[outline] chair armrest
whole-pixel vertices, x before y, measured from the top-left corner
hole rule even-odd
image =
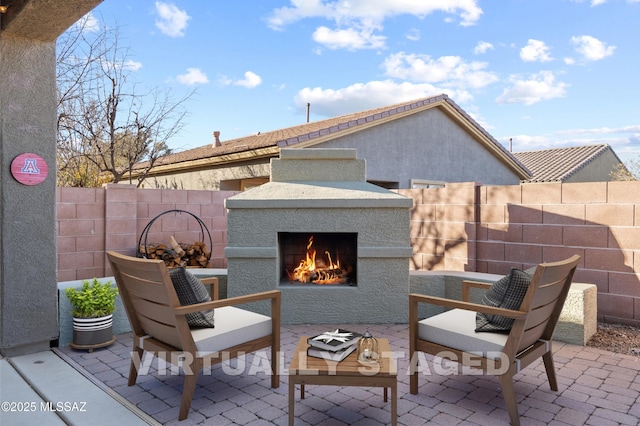
[[[525,317],[527,312],[494,307],[481,304],[455,300],[431,296],[416,294],[409,294],[409,306],[410,314],[413,309],[417,312],[417,307],[419,303],[427,303],[443,307],[469,310],[483,313],[491,315],[497,315],[517,319]]]
[[[218,300],[219,298],[219,281],[217,277],[207,277],[205,278],[200,278],[200,280],[205,286],[209,286],[208,290],[212,300]]]
[[[486,290],[494,284],[490,283],[477,281],[467,280],[462,280],[462,300],[466,302],[470,301],[471,288],[478,288]]]
[[[232,306],[264,300],[272,299],[272,307],[275,303],[279,310],[281,298],[281,292],[278,290],[271,290],[269,291],[246,295],[200,303],[185,306],[175,307],[174,312],[179,315],[185,315],[189,313],[199,312],[205,310],[219,308],[226,306]]]

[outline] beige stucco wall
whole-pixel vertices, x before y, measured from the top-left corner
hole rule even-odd
[[[284,324],[333,323],[399,323],[407,321],[407,302],[409,283],[409,258],[412,252],[409,241],[409,215],[413,200],[366,182],[365,161],[356,158],[356,150],[328,150],[324,149],[294,150],[282,150],[281,158],[272,161],[271,182],[227,199],[225,204],[228,212],[228,244],[225,249],[228,265],[228,294],[233,296],[277,289],[282,292],[281,318]],[[304,233],[355,233],[357,237],[357,286],[335,286],[299,285],[280,282],[284,272],[280,263],[279,241],[281,232]]]
[[[620,162],[619,158],[610,150],[607,150],[588,164],[588,166],[584,167],[565,180],[566,183],[587,182],[602,182],[611,181],[611,173]]]
[[[57,334],[57,312],[55,270],[56,264],[55,249],[55,181],[55,53],[54,44],[38,42],[3,33],[0,37],[0,130],[1,162],[0,219],[2,223],[0,230],[0,352],[7,354],[37,351],[47,347]],[[48,166],[48,177],[40,184],[31,186],[23,185],[13,178],[10,171],[12,159],[23,153],[33,153],[43,158]]]
[[[449,182],[477,182],[496,185],[519,184],[519,178],[458,124],[439,109],[433,108],[400,119],[391,121],[342,138],[323,143],[324,148],[357,148],[358,157],[367,160],[367,177],[369,181],[397,181],[400,188],[410,188],[410,179],[418,179]]]
[[[10,356],[47,350],[58,335],[56,264],[56,184],[55,180],[56,162],[56,103],[55,40],[68,27],[98,4],[101,0],[71,0],[67,1],[45,0],[25,0],[18,2],[2,2],[9,7],[0,17],[0,165],[0,353]],[[10,174],[12,159],[23,153],[34,153],[44,159],[48,169],[47,177],[38,185],[22,185]]]
[[[167,174],[151,177],[143,181],[142,188],[155,189],[184,189],[207,190],[241,190],[240,181],[244,179],[249,179],[257,177],[264,177],[268,178],[270,169],[269,164],[269,158],[249,163],[237,164],[233,164],[223,167],[219,167],[189,171],[173,174]],[[121,184],[128,184],[128,181],[122,181]]]

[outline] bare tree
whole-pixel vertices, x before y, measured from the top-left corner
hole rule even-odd
[[[610,174],[610,177],[615,181],[635,181],[640,180],[640,158],[635,159],[631,159],[626,162],[626,164],[622,163],[618,164]]]
[[[142,91],[132,75],[139,65],[130,59],[129,50],[120,46],[118,27],[109,28],[90,14],[80,20],[58,39],[57,50],[58,132],[58,184],[66,186],[98,186],[107,181],[116,183],[126,178],[127,173],[131,184],[131,172],[136,164],[145,161],[145,168],[137,171],[137,187],[141,184],[159,158],[172,153],[166,142],[182,129],[186,115],[185,104],[194,92],[176,100],[171,95],[170,91],[163,91],[158,88]]]

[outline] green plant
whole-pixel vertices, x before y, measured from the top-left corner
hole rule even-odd
[[[113,313],[115,309],[115,303],[118,292],[117,288],[113,287],[111,281],[100,283],[96,277],[91,284],[88,280],[83,281],[82,289],[70,288],[65,289],[65,294],[69,300],[73,308],[72,315],[78,318],[94,318],[108,315]]]

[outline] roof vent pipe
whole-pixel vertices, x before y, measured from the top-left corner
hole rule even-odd
[[[214,137],[214,143],[213,147],[220,147],[221,145],[220,138],[219,140],[220,132],[221,131],[215,131],[212,133]]]
[[[309,123],[310,115],[310,103],[307,103],[306,106],[306,122]]]

